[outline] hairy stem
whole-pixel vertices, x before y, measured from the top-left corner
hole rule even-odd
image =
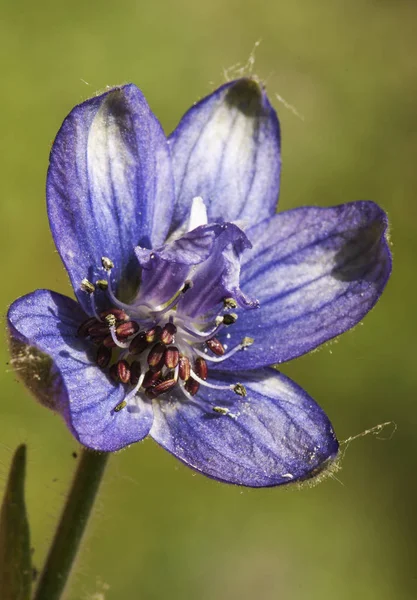
[[[99,453],[83,448],[78,467],[51,547],[33,600],[60,600],[76,558],[81,542],[103,475],[109,454],[105,453]]]

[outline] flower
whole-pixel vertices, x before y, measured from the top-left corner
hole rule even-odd
[[[88,448],[113,452],[149,435],[187,465],[217,480],[253,487],[272,486],[309,478],[333,463],[339,446],[327,416],[307,393],[271,366],[304,354],[357,324],[378,300],[391,271],[391,258],[385,237],[387,218],[374,202],[360,201],[329,208],[306,207],[275,214],[280,178],[280,131],[277,117],[262,86],[251,78],[228,82],[188,111],[168,140],[139,89],[131,84],[112,89],[75,107],[66,118],[53,144],[47,180],[47,200],[51,231],[78,301],[48,290],[38,290],[13,302],[7,318],[12,340],[20,347],[19,361],[39,360],[46,372],[50,405],[61,414],[75,437]]]

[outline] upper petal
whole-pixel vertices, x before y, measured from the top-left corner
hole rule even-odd
[[[185,115],[169,139],[172,157],[176,192],[176,203],[172,229],[178,228],[188,217],[193,198],[201,195],[207,207],[209,222],[243,220],[252,225],[275,212],[279,191],[280,169],[280,130],[277,116],[262,86],[254,79],[240,79],[226,84],[192,107]]]
[[[286,361],[303,354],[356,325],[374,305],[383,291],[391,271],[391,254],[386,240],[387,216],[374,202],[360,201],[329,208],[308,207],[292,210],[275,216],[250,229],[247,233],[253,244],[253,251],[243,256],[241,283],[243,291],[259,298],[260,306],[259,311],[247,311],[241,314],[236,324],[228,330],[228,344],[238,343],[243,336],[250,336],[256,341],[250,348],[227,361],[227,369],[245,369]]]
[[[29,346],[33,346],[50,356],[53,362],[53,375],[59,378],[59,384],[55,386],[59,397],[50,400],[65,419],[72,432],[81,443],[93,449],[104,451],[115,451],[127,445],[140,440],[148,434],[153,421],[153,413],[150,405],[138,400],[137,412],[133,413],[125,410],[116,413],[112,410],[122,401],[125,394],[123,386],[111,383],[108,377],[95,363],[85,342],[77,337],[77,328],[86,316],[77,303],[62,295],[46,290],[38,290],[33,293],[16,300],[9,309],[8,320],[11,337]]]
[[[127,279],[130,287],[138,284],[138,270],[132,249],[139,244],[148,247],[162,243],[169,229],[173,207],[173,182],[167,141],[160,125],[139,89],[132,84],[110,90],[99,97],[92,98],[74,108],[65,120],[56,138],[51,152],[47,183],[48,210],[51,228],[57,248],[68,271],[75,291],[87,311],[88,304],[85,294],[79,292],[80,281],[85,277],[92,281],[102,278],[101,257],[110,257],[116,265],[113,274],[119,286],[119,294],[127,294]]]
[[[228,396],[236,396],[231,392],[221,392],[201,388],[198,396],[199,402],[154,402],[155,418],[150,434],[157,442],[187,465],[208,476],[224,482],[253,487],[273,486],[288,483],[313,476],[325,468],[337,456],[338,444],[328,418],[311,397],[293,382],[272,368],[240,375],[240,382],[244,384],[248,395],[232,410],[233,416],[217,414],[211,410],[213,406],[228,406],[228,402],[236,402]],[[235,383],[236,379],[229,374],[219,374],[219,383]]]
[[[193,286],[178,300],[178,313],[192,317],[203,314],[220,302],[226,296],[234,296],[243,304],[253,305],[241,292],[239,287],[240,257],[244,249],[252,246],[245,234],[239,227],[230,223],[218,223],[198,227],[175,240],[153,250],[136,247],[135,252],[142,270],[140,290],[134,304],[149,303],[156,305],[165,303],[174,296],[188,279]]]

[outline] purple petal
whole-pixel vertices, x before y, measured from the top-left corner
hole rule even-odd
[[[116,265],[113,274],[119,286],[119,293],[125,296],[132,291],[122,282],[129,278],[129,287],[137,286],[139,274],[133,250],[137,244],[149,247],[163,242],[169,229],[173,207],[173,182],[167,142],[161,127],[142,94],[134,85],[127,85],[110,91],[76,106],[65,120],[56,138],[51,152],[47,183],[47,194],[50,223],[56,246],[69,273],[75,292],[86,311],[90,310],[86,294],[80,291],[80,282],[85,276],[91,281],[102,278],[101,257],[110,257]]]
[[[253,337],[255,342],[249,349],[234,356],[223,365],[228,369],[247,369],[286,361],[303,354],[356,325],[376,303],[386,284],[391,271],[391,256],[386,239],[387,221],[385,213],[373,202],[361,201],[329,208],[309,207],[288,211],[261,222],[247,232],[254,246],[252,253],[245,255],[242,264],[241,286],[246,293],[256,295],[260,302],[260,310],[241,313],[236,324],[228,329],[228,344],[232,345],[245,336]]]
[[[115,451],[129,444],[143,439],[149,432],[153,419],[152,409],[150,405],[139,401],[137,412],[133,413],[126,410],[114,413],[113,409],[123,400],[125,393],[121,385],[112,384],[104,372],[95,364],[85,341],[77,337],[77,329],[86,316],[77,303],[62,295],[46,290],[38,290],[33,293],[16,300],[9,309],[8,320],[11,337],[30,346],[34,346],[51,357],[54,365],[54,371],[60,378],[60,395],[54,402],[72,432],[81,443],[93,449],[104,451]]]
[[[247,237],[235,224],[223,223],[197,227],[176,240],[168,243],[158,249],[150,250],[136,247],[135,252],[142,270],[142,275],[140,291],[134,303],[152,303],[156,305],[165,303],[179,291],[189,277],[193,285],[178,302],[178,311],[183,315],[193,316],[204,313],[220,302],[226,296],[235,296],[243,303],[252,304],[239,290],[240,256],[245,248],[251,247]]]
[[[275,486],[311,477],[324,469],[337,456],[338,444],[328,418],[316,403],[296,384],[273,369],[265,369],[240,375],[240,382],[245,384],[248,396],[237,401],[234,393],[200,388],[197,398],[199,403],[193,403],[182,400],[169,403],[155,403],[155,418],[150,434],[157,442],[187,465],[208,476],[224,482],[253,487]],[[218,415],[211,407],[219,405],[223,407],[231,405],[231,415]],[[236,383],[235,377],[224,372],[216,383]]]
[[[178,228],[188,217],[193,197],[201,196],[207,206],[209,222],[243,220],[251,224],[274,214],[278,197],[280,173],[280,131],[277,116],[262,86],[254,79],[240,79],[226,84],[192,107],[185,115],[169,139],[172,155],[177,200],[173,220],[173,229]]]

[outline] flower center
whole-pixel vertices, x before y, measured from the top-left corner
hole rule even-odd
[[[196,401],[195,397],[201,386],[219,390],[230,390],[241,396],[247,395],[243,384],[221,385],[212,383],[208,380],[210,363],[222,362],[253,343],[253,338],[244,338],[241,343],[229,350],[215,337],[221,329],[234,325],[238,316],[231,311],[238,307],[234,298],[225,298],[220,309],[191,320],[176,310],[180,299],[192,286],[192,281],[187,280],[174,296],[162,306],[151,306],[146,303],[127,305],[118,300],[112,290],[110,274],[114,266],[110,259],[102,258],[102,264],[107,276],[94,285],[84,278],[80,287],[89,294],[93,316],[81,324],[78,330],[78,336],[88,339],[96,348],[96,361],[98,366],[107,372],[110,378],[117,384],[123,384],[127,387],[125,399],[112,409],[115,413],[136,403],[136,394],[141,393],[152,399],[164,396],[169,399],[168,392],[178,389],[186,399]],[[97,310],[95,296],[97,288],[107,293],[112,308],[102,311]],[[210,405],[211,410],[221,415],[235,416],[225,407]]]

